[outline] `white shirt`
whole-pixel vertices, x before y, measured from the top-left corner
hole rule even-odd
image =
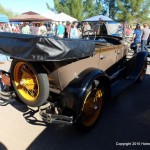
[[[71,28],[70,34],[70,38],[76,39],[79,38],[78,30],[75,26],[74,28]]]
[[[46,35],[47,31],[46,27],[43,25],[39,27],[39,34],[37,35]]]
[[[147,26],[147,28],[143,28],[142,31],[142,40],[147,40],[150,34],[150,30]]]

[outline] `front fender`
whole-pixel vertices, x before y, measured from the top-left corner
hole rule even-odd
[[[148,52],[146,51],[141,51],[136,54],[128,61],[127,66],[127,75],[125,76],[132,78],[136,80],[140,76],[144,63],[148,61],[147,60]]]
[[[63,113],[66,115],[73,115],[74,117],[74,122],[77,119],[80,114],[83,104],[85,96],[86,96],[86,92],[88,87],[94,79],[102,80],[101,81],[102,84],[104,82],[107,88],[110,89],[110,82],[108,77],[104,71],[94,68],[89,68],[84,71],[76,78],[72,81],[70,83],[64,90],[62,93],[61,106],[62,108],[63,106]],[[65,114],[68,113],[70,114]]]

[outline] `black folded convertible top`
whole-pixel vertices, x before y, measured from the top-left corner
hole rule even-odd
[[[72,59],[77,59],[85,57],[92,56],[94,52],[95,48],[95,44],[93,41],[80,39],[63,39],[55,37],[46,37],[31,35],[12,33],[0,32],[0,53],[6,55],[11,56],[9,57],[20,59],[31,61],[58,61]]]

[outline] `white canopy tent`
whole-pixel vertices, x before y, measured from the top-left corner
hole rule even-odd
[[[49,10],[49,11],[42,13],[41,15],[48,18],[53,20],[54,21],[71,21],[69,22],[77,21],[77,19],[70,16],[62,12],[63,13],[56,14]]]
[[[120,23],[112,21],[113,22],[106,22],[105,24],[107,29],[108,35],[120,35],[121,37],[123,30],[123,28]]]
[[[101,20],[106,21],[114,21],[112,19],[106,16],[102,15],[97,15],[99,16],[95,16],[85,19],[85,21],[97,21]]]
[[[50,10],[43,12],[41,15],[45,17],[53,20],[54,22],[57,17],[57,14],[54,13]]]
[[[70,16],[62,12],[63,13],[59,13],[57,16],[56,21],[71,21],[69,22],[77,21],[77,19]]]

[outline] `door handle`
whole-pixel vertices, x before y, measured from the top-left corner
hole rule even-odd
[[[117,54],[120,54],[120,50],[119,51],[118,49]]]
[[[105,56],[101,55],[100,54],[100,58],[101,60],[105,58]]]

